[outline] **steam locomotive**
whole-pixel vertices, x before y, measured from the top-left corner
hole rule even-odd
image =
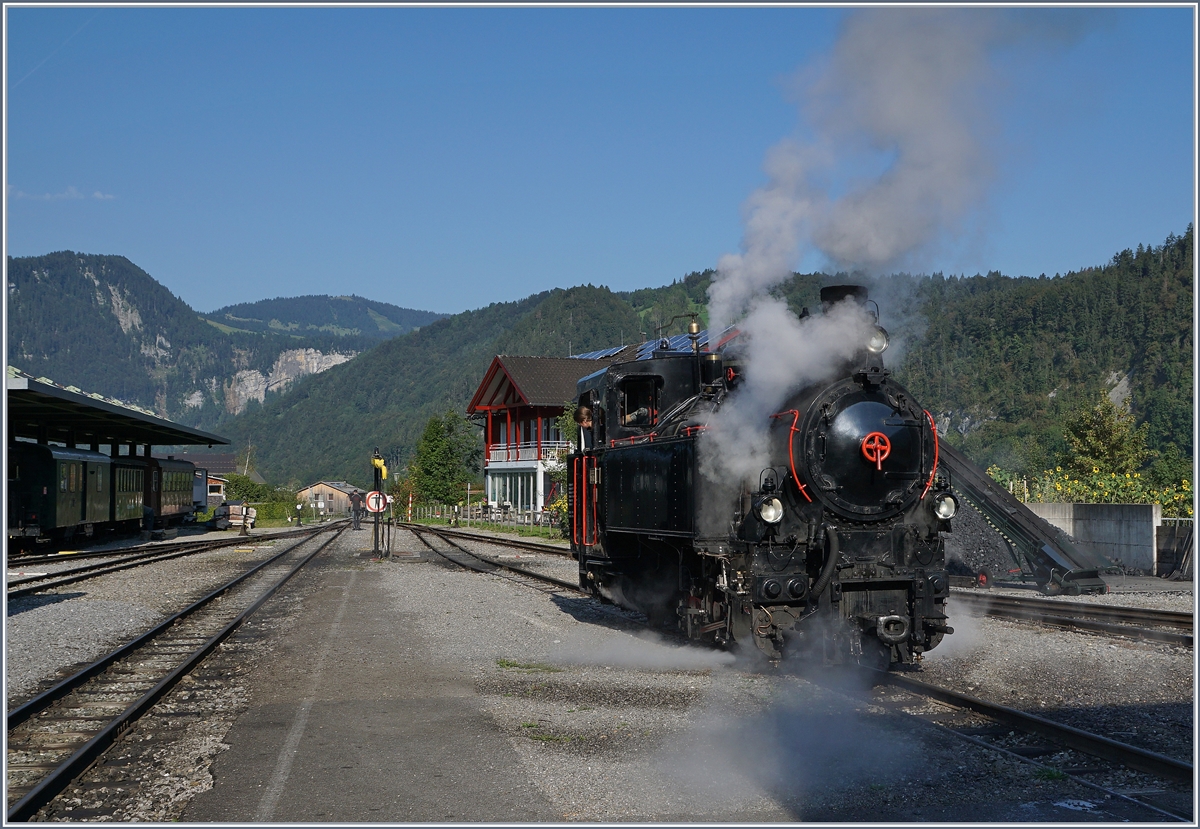
[[[878,307],[860,286],[830,286],[821,291],[823,313],[850,307],[868,322],[856,329],[864,338],[823,380],[789,390],[784,404],[757,423],[768,458],[753,475],[713,475],[721,435],[743,425],[721,415],[740,409],[747,352],[746,338],[735,334],[702,351],[699,327],[693,319],[686,342],[663,340],[578,381],[576,404],[593,415],[578,451],[569,456],[568,516],[581,586],[601,598],[645,613],[653,623],[677,627],[692,639],[727,646],[751,641],[773,661],[794,656],[831,663],[852,662],[878,667],[917,660],[951,631],[945,609],[949,586],[942,538],[959,506],[939,465],[935,421],[882,365],[889,338],[878,322]]]

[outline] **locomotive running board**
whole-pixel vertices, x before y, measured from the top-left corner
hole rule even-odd
[[[939,446],[941,463],[951,473],[952,485],[1005,539],[1018,566],[1031,569],[1033,578],[1044,591],[1053,585],[1070,594],[1108,593],[1108,587],[1100,576],[1100,572],[1117,572],[1117,566],[1095,550],[1084,549],[1072,543],[1066,534],[1034,513],[956,449],[943,442]]]

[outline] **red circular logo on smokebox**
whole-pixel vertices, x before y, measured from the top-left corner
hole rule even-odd
[[[879,471],[882,467],[882,461],[888,457],[891,448],[889,438],[881,432],[873,432],[864,437],[862,444],[862,452],[868,461],[875,464]]]

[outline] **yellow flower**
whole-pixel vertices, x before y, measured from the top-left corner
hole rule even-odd
[[[1057,466],[1059,467],[1056,467],[1056,471],[1060,472],[1062,471],[1062,467],[1061,466]]]
[[[1130,474],[1131,473],[1125,473],[1125,478],[1129,479],[1131,477]]]
[[[1098,467],[1093,467],[1093,473],[1098,473],[1099,471]]]
[[[1062,491],[1062,485],[1060,484],[1056,484],[1056,490]]]

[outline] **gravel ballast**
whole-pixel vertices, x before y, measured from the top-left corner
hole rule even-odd
[[[363,556],[361,536],[344,539],[322,557],[324,569],[304,577],[225,648],[203,680],[180,692],[208,701],[192,714],[150,718],[135,726],[118,747],[127,765],[95,769],[93,781],[80,787],[70,811],[57,810],[52,819],[207,820],[197,796],[237,784],[228,776],[251,745],[237,725],[265,697],[271,662],[328,578],[348,570],[383,597],[370,613],[415,620],[404,631],[404,644],[432,657],[474,691],[469,699],[516,755],[521,776],[533,785],[556,821],[902,821],[1087,821],[1154,820],[1071,780],[1047,779],[1036,767],[955,739],[917,722],[729,653],[675,644],[648,632],[637,615],[575,595],[534,590],[501,577],[464,572],[424,556],[380,563]],[[1191,758],[1192,651],[951,614],[957,632],[927,656],[916,677],[1048,716],[1078,717],[1079,728],[1105,726],[1116,739],[1142,740],[1164,753]],[[49,638],[74,635],[64,620],[84,620],[105,632],[98,652],[174,604],[186,574],[176,570],[170,576],[124,575],[122,589],[144,578],[131,594],[90,582],[81,595],[24,609],[8,619],[9,697],[12,701],[14,667],[31,686],[78,657],[73,653],[34,658]],[[576,562],[546,558],[538,566],[572,579]],[[311,718],[301,739],[339,740]],[[296,785],[336,787],[338,770],[331,766],[328,780],[296,781]],[[401,780],[395,792],[377,792],[381,804],[406,798]],[[160,770],[121,779],[142,760]],[[491,556],[515,556],[510,547],[480,547]],[[421,543],[399,538],[401,552],[421,551]],[[500,819],[483,811],[458,817],[475,821]],[[341,678],[349,690],[359,681],[349,674]],[[329,814],[316,820],[338,820],[337,802]],[[460,758],[468,776],[475,758]],[[41,625],[36,612],[56,614]],[[417,819],[444,821],[445,812]],[[392,820],[385,809],[372,819]],[[446,801],[457,798],[447,783]]]

